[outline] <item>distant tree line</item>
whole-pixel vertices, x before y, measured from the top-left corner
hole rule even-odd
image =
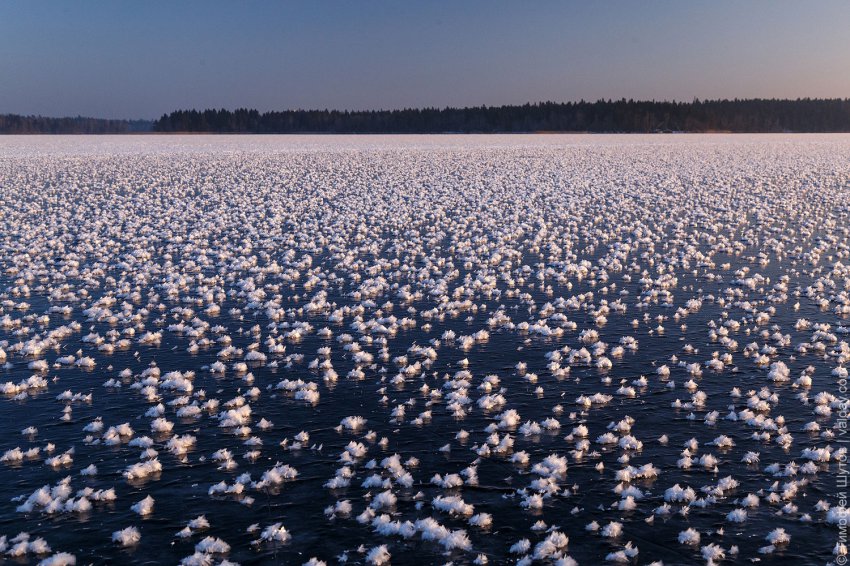
[[[93,134],[147,132],[270,133],[431,133],[454,132],[486,133],[507,132],[624,132],[634,133],[677,132],[850,132],[850,99],[803,99],[792,100],[768,99],[701,100],[689,102],[606,100],[559,103],[549,102],[510,106],[359,111],[317,110],[293,110],[264,112],[249,109],[225,110],[180,110],[164,115],[158,120],[111,120],[83,117],[53,118],[38,116],[0,115],[0,134]]]
[[[180,110],[164,115],[154,123],[153,130],[157,132],[276,133],[425,133],[458,132],[490,133],[499,132],[632,132],[639,133],[684,131],[689,132],[850,132],[850,99],[805,99],[791,100],[768,99],[698,100],[687,102],[608,100],[559,103],[547,102],[517,106],[454,108],[433,108],[371,111],[293,110],[265,112],[247,109],[227,110]]]
[[[9,114],[0,115],[0,134],[107,134],[152,131],[153,123],[148,120],[115,120],[84,117],[75,117],[55,118],[39,116],[25,116]]]

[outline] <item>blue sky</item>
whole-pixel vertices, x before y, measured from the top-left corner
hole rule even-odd
[[[251,107],[263,110],[293,108],[328,108],[351,109],[496,104],[607,98],[673,99],[755,97],[850,97],[850,3],[846,1],[594,1],[582,2],[420,1],[198,1],[79,1],[5,0],[0,3],[0,113],[152,118],[178,108]]]

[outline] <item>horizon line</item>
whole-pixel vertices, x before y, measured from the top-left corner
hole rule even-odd
[[[146,118],[108,118],[79,114],[75,115],[53,116],[41,114],[8,112],[0,113],[4,117],[42,118],[59,120],[68,119],[83,119],[122,122],[155,122],[168,115],[177,112],[200,112],[215,111],[236,112],[241,110],[248,111],[255,111],[261,114],[293,112],[370,113],[434,110],[438,111],[504,108],[519,108],[527,106],[558,105],[630,103],[681,104],[764,101],[773,102],[800,102],[804,101],[829,102],[850,102],[850,96],[846,97],[807,97],[785,98],[768,97],[732,98],[704,98],[694,97],[690,101],[673,99],[600,98],[593,100],[581,99],[577,100],[557,101],[550,100],[509,104],[490,105],[486,104],[457,106],[411,106],[392,108],[363,109],[345,108],[290,108],[266,110],[262,111],[245,106],[238,106],[232,109],[224,107],[186,108],[178,108],[165,112],[158,117]]]

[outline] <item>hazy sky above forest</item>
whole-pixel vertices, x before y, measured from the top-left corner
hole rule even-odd
[[[433,106],[464,106],[606,98],[665,99],[777,97],[850,97],[850,1],[805,1],[764,0],[527,2],[477,1],[227,1],[211,0],[79,1],[5,0],[0,3],[0,113],[139,118],[154,118],[177,108],[248,107],[263,110],[305,108],[370,109]]]

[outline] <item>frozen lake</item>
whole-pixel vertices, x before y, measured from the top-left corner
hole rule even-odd
[[[0,551],[18,562],[78,563],[295,564],[694,564],[843,564],[841,488],[846,451],[842,410],[850,353],[850,135],[489,136],[0,136]]]

